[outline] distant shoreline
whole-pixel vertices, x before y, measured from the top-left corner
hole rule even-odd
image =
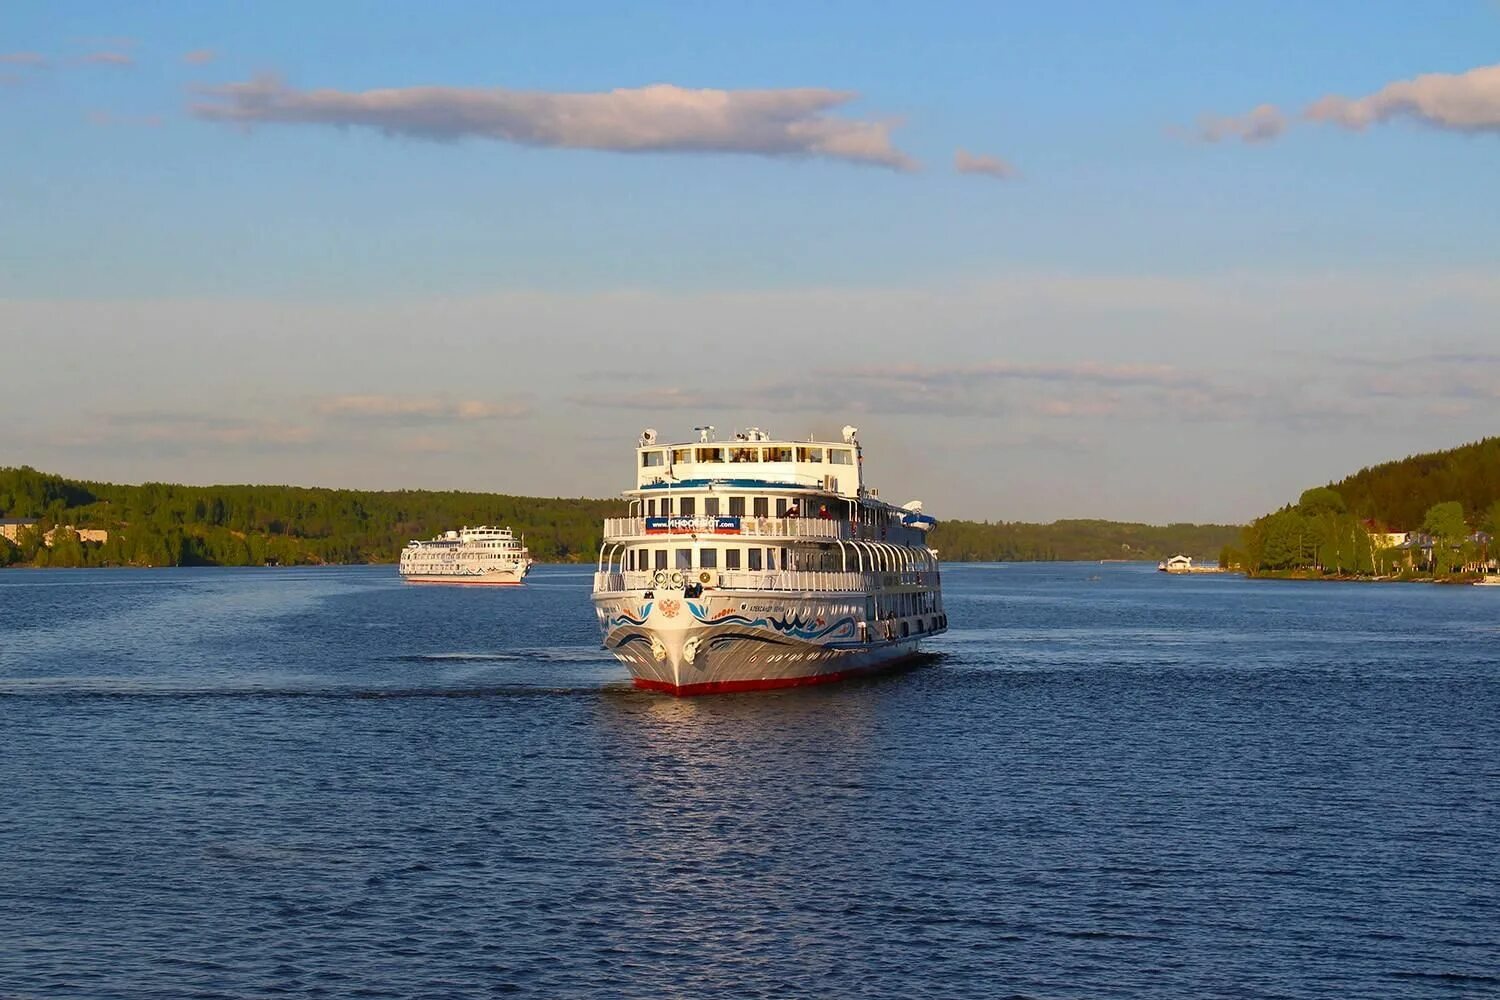
[[[1248,580],[1295,581],[1341,583],[1392,584],[1471,585],[1485,578],[1483,574],[1455,574],[1439,577],[1415,575],[1403,575],[1380,576],[1345,574],[1328,575],[1302,571],[1287,571],[1266,573],[1242,573]]]
[[[366,566],[396,567],[399,563],[392,561],[365,561],[254,565],[201,563],[160,565],[118,564],[87,566],[42,566],[29,563],[15,563],[0,567],[0,575],[6,571],[97,570],[224,569],[245,570],[284,569],[321,569]],[[1089,566],[1107,564],[1149,566],[1157,561],[1149,558],[1100,560],[1088,558],[1072,559],[939,559],[940,564],[950,566],[979,565],[1070,565]],[[565,561],[534,559],[535,565],[589,567],[592,560]],[[1219,575],[1231,573],[1239,575],[1239,571],[1222,571]]]
[[[590,564],[598,557],[605,518],[625,516],[630,507],[624,499],[553,498],[455,491],[370,491],[259,485],[188,486],[158,483],[127,485],[77,480],[22,467],[0,469],[0,519],[8,519],[16,541],[0,544],[0,565],[40,563],[49,567],[124,565],[351,565],[394,562],[407,542],[462,525],[507,526],[524,539],[534,560],[547,563]],[[1178,523],[1165,525],[1095,519],[1062,519],[1045,523],[941,519],[932,532],[928,543],[950,562],[992,561],[1049,562],[1113,559],[1153,562],[1181,553],[1208,562],[1241,537],[1239,525]],[[37,536],[60,525],[82,533],[41,556]],[[21,522],[36,521],[23,538]]]

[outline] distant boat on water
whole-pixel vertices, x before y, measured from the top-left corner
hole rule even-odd
[[[1174,575],[1191,575],[1218,574],[1227,572],[1226,568],[1215,565],[1207,565],[1195,566],[1191,557],[1179,554],[1159,563],[1157,567],[1158,571]]]
[[[516,539],[509,528],[482,526],[446,532],[430,540],[413,540],[402,551],[399,564],[400,576],[409,582],[484,585],[519,585],[531,569],[532,561],[523,541]]]
[[[1492,574],[1487,574],[1479,580],[1475,582],[1474,586],[1493,586],[1500,587],[1500,575]]]

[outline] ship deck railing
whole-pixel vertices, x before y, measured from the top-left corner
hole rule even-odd
[[[747,515],[672,516],[669,521],[675,522],[671,528],[647,531],[647,517],[605,518],[603,540],[608,543],[647,539],[705,537],[720,538],[749,537],[819,541],[823,542],[854,541],[882,541],[890,544],[926,548],[926,536],[921,532],[901,526],[887,526],[857,525],[845,520],[813,516],[791,517],[759,517]],[[718,521],[736,518],[737,527],[718,527]],[[695,522],[690,526],[682,525],[685,520]]]
[[[604,541],[617,541],[635,538],[655,538],[696,535],[769,537],[835,541],[851,539],[850,523],[844,521],[814,517],[775,518],[735,515],[723,516],[699,515],[695,517],[680,516],[669,518],[673,523],[691,519],[696,523],[690,527],[675,524],[668,530],[647,531],[647,518],[606,518],[604,525]],[[735,517],[737,528],[719,528],[715,522]]]
[[[876,572],[841,571],[749,571],[681,570],[666,572],[666,582],[657,576],[657,571],[595,572],[595,593],[617,593],[661,589],[675,589],[684,583],[700,585],[708,592],[715,590],[801,592],[873,592],[905,587],[937,587],[940,574],[928,571]]]

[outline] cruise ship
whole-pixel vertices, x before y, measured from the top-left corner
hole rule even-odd
[[[509,528],[483,526],[446,531],[431,540],[411,540],[400,553],[399,573],[408,582],[483,585],[519,585],[531,569],[532,562],[523,540],[517,540]]]
[[[858,429],[851,426],[836,440],[782,440],[754,427],[719,442],[712,427],[695,428],[697,440],[662,444],[650,428],[637,441],[635,489],[626,491],[630,517],[606,519],[592,596],[606,647],[630,670],[636,686],[681,695],[753,690],[827,682],[897,665],[916,656],[920,640],[946,631],[937,554],[926,542],[934,521],[916,500],[896,507],[864,483]]]

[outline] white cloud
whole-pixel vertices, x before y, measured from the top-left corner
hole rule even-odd
[[[1091,385],[1106,385],[1172,387],[1200,383],[1200,378],[1171,365],[1147,363],[1105,363],[1089,361],[1054,364],[1020,363],[1002,360],[991,360],[964,365],[930,366],[915,363],[881,367],[855,367],[848,372],[851,377],[897,381],[915,381],[930,384],[951,384],[960,382],[1014,380],[1019,381],[1063,382]]]
[[[730,403],[723,392],[708,392],[669,386],[588,394],[584,396],[575,395],[571,398],[580,405],[605,407],[619,410],[709,412]],[[737,398],[731,403],[738,404]]]
[[[854,422],[868,441],[871,483],[926,498],[937,515],[1045,519],[1064,515],[1211,521],[1256,516],[1312,483],[1379,461],[1493,433],[1494,399],[1478,395],[1495,372],[1500,285],[1484,270],[1457,274],[1394,270],[1376,273],[1060,274],[1008,271],[988,279],[925,285],[724,290],[496,291],[485,295],[351,301],[178,300],[0,301],[0,354],[27,375],[0,394],[8,459],[93,479],[303,482],[334,486],[465,488],[572,496],[613,494],[631,475],[630,447],[645,425],[685,438],[693,425],[758,426],[783,434],[832,433]],[[220,427],[212,433],[247,443],[170,445],[164,431],[125,435],[92,450],[53,448],[50,436],[92,423],[53,405],[86,381],[101,425],[143,404],[186,415],[224,413],[268,428],[266,436]],[[535,412],[526,420],[459,419],[458,403],[502,406],[519,390]],[[1045,443],[1049,438],[1088,441],[1094,461],[1082,466]],[[1163,490],[1160,470],[1179,467],[1191,455],[1193,490]],[[312,441],[278,449],[262,442],[310,427]],[[90,358],[113,357],[108,379],[98,379]],[[123,337],[137,350],[110,356]]]
[[[1383,398],[1389,400],[1427,400],[1453,404],[1459,400],[1481,401],[1491,404],[1500,399],[1500,381],[1496,380],[1497,362],[1479,355],[1472,358],[1462,355],[1430,355],[1381,370],[1358,375],[1348,380],[1348,391],[1354,396]]]
[[[1018,172],[1012,164],[998,157],[981,154],[971,154],[962,149],[957,149],[954,158],[954,168],[958,173],[983,175],[1005,180],[1012,179],[1018,176]]]
[[[1118,397],[1101,397],[1076,399],[1048,398],[1037,401],[1034,405],[1034,410],[1038,415],[1048,417],[1075,418],[1104,417],[1116,415],[1122,407]]]
[[[203,119],[243,125],[282,123],[369,127],[388,133],[438,141],[477,137],[531,146],[577,148],[626,152],[708,152],[822,158],[908,171],[917,164],[891,144],[891,121],[831,117],[828,113],[856,99],[854,93],[820,88],[753,90],[690,89],[667,84],[589,93],[568,93],[431,86],[350,92],[331,89],[297,90],[270,75],[202,90],[208,99],[194,105],[191,112]]]
[[[86,64],[122,67],[132,67],[135,63],[135,58],[127,53],[115,51],[101,51],[90,53],[80,58]]]
[[[182,57],[183,62],[194,65],[201,65],[213,62],[217,57],[216,50],[205,48],[187,51]]]
[[[319,401],[314,408],[323,415],[417,423],[466,422],[524,417],[530,413],[530,405],[521,401],[498,402],[475,400],[455,400],[438,397],[357,394],[336,396]]]
[[[126,411],[95,415],[89,421],[53,432],[47,442],[54,447],[87,451],[137,450],[154,453],[186,454],[222,448],[231,448],[274,452],[311,445],[316,441],[315,431],[309,425],[276,419],[242,417],[200,412],[156,411]]]
[[[1249,144],[1271,141],[1283,134],[1287,126],[1285,116],[1272,104],[1260,104],[1244,115],[1236,116],[1223,116],[1205,115],[1200,117],[1193,132],[1194,137],[1204,142],[1215,143],[1228,140],[1236,140]]]
[[[1356,99],[1335,95],[1325,96],[1308,107],[1303,115],[1310,120],[1358,130],[1399,117],[1406,117],[1437,128],[1469,132],[1500,131],[1500,63],[1456,74],[1432,73],[1388,84],[1372,94]]]
[[[0,53],[0,64],[30,67],[43,67],[49,65],[49,59],[41,53],[21,51],[20,52]]]
[[[918,414],[954,417],[998,417],[1018,407],[1036,417],[1098,417],[1117,414],[1137,418],[1158,414],[1171,407],[1191,407],[1206,414],[1215,410],[1205,400],[1221,400],[1223,391],[1208,375],[1162,364],[1073,361],[1049,365],[990,359],[963,365],[935,365],[917,362],[883,365],[856,365],[817,369],[707,390],[684,389],[673,385],[643,385],[626,391],[595,392],[573,397],[574,403],[601,409],[704,414],[732,411],[753,411],[772,398],[777,413]]]

